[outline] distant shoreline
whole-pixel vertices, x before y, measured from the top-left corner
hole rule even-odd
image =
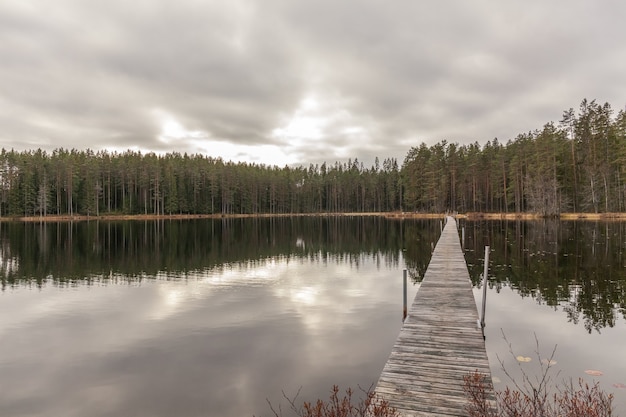
[[[444,213],[387,212],[367,212],[365,213],[295,213],[273,214],[176,214],[156,215],[152,214],[118,215],[110,214],[97,216],[77,215],[18,216],[0,217],[0,222],[51,222],[118,221],[139,221],[172,220],[215,219],[260,218],[309,217],[354,217],[377,216],[392,219],[436,219],[445,217]],[[456,214],[455,217],[470,220],[534,220],[541,219],[546,217],[536,213],[483,213],[474,212]],[[626,221],[626,213],[563,213],[554,217],[561,220],[589,220],[596,221],[600,220],[607,221],[611,220]]]

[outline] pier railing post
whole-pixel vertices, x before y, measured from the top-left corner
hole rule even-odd
[[[462,230],[462,235],[461,244],[463,250],[465,246],[465,228],[463,225]]]
[[[485,326],[486,299],[487,293],[488,275],[488,271],[489,255],[490,247],[485,245],[485,258],[484,262],[483,283],[482,282],[483,287],[482,312],[481,317],[481,327],[483,330]],[[484,329],[483,333],[484,336]]]
[[[403,322],[404,322],[407,316],[407,271],[405,268],[403,271]]]

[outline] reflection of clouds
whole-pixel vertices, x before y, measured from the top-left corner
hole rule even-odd
[[[360,258],[359,269],[348,262],[329,257],[329,262],[275,258],[215,269],[189,272],[177,279],[165,274],[128,285],[122,281],[70,288],[47,286],[40,290],[20,288],[0,294],[0,331],[4,356],[0,360],[0,398],[0,415],[65,415],[69,417],[88,415],[167,415],[184,414],[189,416],[218,415],[226,416],[259,414],[267,411],[267,397],[279,403],[282,389],[289,393],[303,385],[302,396],[326,397],[332,384],[368,386],[375,381],[389,353],[400,326],[401,304],[401,272],[391,268],[378,269],[371,255]],[[116,399],[102,406],[99,391]]]
[[[273,285],[279,281],[288,280],[292,283],[277,289],[277,295],[281,297],[288,293],[295,304],[304,303],[310,305],[317,305],[316,297],[321,291],[320,286],[326,281],[321,275],[331,276],[335,279],[349,277],[353,272],[353,267],[338,260],[323,270],[333,269],[322,274],[317,270],[311,273],[311,264],[302,259],[297,263],[284,258],[273,258],[241,264],[228,265],[208,270],[189,271],[184,274],[184,286],[180,279],[172,278],[172,274],[164,272],[155,275],[155,282],[148,277],[143,277],[142,281],[126,282],[123,276],[106,277],[110,280],[95,281],[90,285],[79,284],[75,287],[46,285],[41,289],[33,289],[23,286],[8,289],[4,293],[0,293],[2,311],[20,311],[20,314],[0,314],[0,333],[6,329],[23,327],[60,312],[88,308],[92,311],[108,310],[119,301],[123,304],[125,296],[135,300],[136,293],[128,293],[127,288],[142,288],[142,292],[155,292],[158,296],[150,295],[148,305],[136,305],[138,312],[151,319],[164,319],[182,310],[189,308],[193,301],[208,298],[217,289],[226,290],[238,287],[266,285]],[[367,280],[362,282],[351,280],[343,283],[356,286],[352,288],[343,288],[345,296],[358,296],[366,291]],[[124,283],[122,287],[111,284],[118,282]]]
[[[316,298],[319,292],[318,289],[308,286],[310,287],[304,287],[299,289],[294,292],[293,298],[294,302],[298,303],[302,303],[308,305],[312,305],[316,304]]]
[[[179,289],[176,289],[172,290],[168,290],[165,299],[165,305],[168,306],[177,306],[180,302],[182,298],[182,291],[178,290]],[[194,294],[195,296],[195,291]]]
[[[382,283],[379,279],[380,270],[369,268],[372,263],[371,256],[361,256],[358,263],[353,259],[341,261],[337,259],[323,264],[323,268],[317,269],[306,265],[290,263],[284,265],[287,267],[281,280],[289,280],[274,288],[274,294],[287,308],[296,312],[302,323],[308,328],[312,335],[317,335],[320,331],[342,331],[350,322],[350,316],[365,303],[377,304],[381,302],[378,292]],[[396,282],[386,282],[392,286],[401,284],[401,275]],[[327,329],[328,322],[334,323],[332,330]],[[365,266],[357,269],[357,265]],[[400,301],[401,293],[397,293]]]
[[[6,332],[12,329],[23,327],[72,308],[77,307],[93,298],[93,293],[85,291],[79,291],[73,288],[64,287],[36,289],[28,287],[17,287],[0,293],[0,337]]]
[[[204,270],[189,271],[185,273],[185,285],[181,285],[180,281],[176,279],[172,280],[167,274],[157,274],[156,278],[165,282],[160,282],[157,288],[162,301],[154,304],[148,315],[152,320],[163,320],[182,310],[192,308],[193,302],[208,298],[217,290],[221,291],[243,286],[250,286],[267,285],[281,279],[288,269],[288,262],[284,260],[271,258],[264,260],[235,264],[227,264],[220,267]]]
[[[180,309],[184,309],[188,307],[190,301],[205,297],[210,289],[210,285],[205,289],[202,288],[199,282],[195,281],[187,282],[184,286],[177,282],[161,282],[154,287],[158,296],[151,305],[151,308],[144,314],[153,320],[163,320],[168,318],[177,313]]]
[[[157,274],[155,281],[145,278],[140,282],[125,283],[121,286],[109,284],[105,281],[97,282],[91,286],[63,287],[48,286],[35,290],[19,287],[0,294],[2,300],[0,311],[19,311],[21,314],[0,314],[0,335],[12,328],[16,329],[26,327],[64,312],[76,311],[91,312],[114,311],[123,306],[125,321],[131,323],[146,320],[163,320],[193,308],[195,302],[213,297],[216,290],[221,294],[234,288],[242,287],[271,286],[276,297],[285,303],[284,308],[296,311],[303,320],[314,328],[329,317],[349,314],[353,309],[358,308],[364,297],[375,303],[380,301],[376,289],[381,283],[377,281],[378,270],[367,273],[338,258],[322,265],[315,261],[315,269],[307,262],[294,262],[284,258],[272,258],[264,260],[234,265],[227,265],[216,269],[186,272],[183,282],[164,272]],[[122,344],[125,337],[136,338],[146,332],[124,334],[122,326],[115,339]],[[366,256],[362,256],[358,264],[366,264],[372,261]],[[115,277],[114,282],[124,282],[123,278]],[[244,319],[240,313],[235,319]],[[350,301],[354,299],[362,300],[357,303]],[[234,324],[229,319],[227,324]]]

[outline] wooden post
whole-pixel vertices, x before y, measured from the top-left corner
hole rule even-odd
[[[483,294],[482,307],[481,324],[481,328],[484,329],[485,325],[486,300],[487,293],[488,275],[489,252],[490,247],[485,245],[485,258],[484,262],[483,283]]]
[[[461,243],[462,249],[464,249],[465,239],[465,228],[463,225],[462,230],[462,238]]]
[[[407,316],[407,271],[405,268],[403,271],[403,322],[404,322]]]

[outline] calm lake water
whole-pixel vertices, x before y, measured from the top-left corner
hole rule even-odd
[[[186,221],[61,223],[45,224],[0,223],[0,416],[271,416],[267,400],[286,408],[283,392],[292,398],[301,386],[299,400],[326,399],[333,384],[367,388],[376,382],[401,327],[402,269],[407,268],[412,278],[408,299],[413,298],[440,232],[440,221],[394,221],[377,218],[327,218],[190,220]],[[614,393],[617,412],[626,417],[626,379],[625,345],[626,229],[625,223],[489,222],[459,222],[466,229],[465,249],[471,275],[477,285],[483,268],[484,244],[492,246],[487,312],[487,348],[498,389],[507,384],[498,357],[514,376],[520,367],[531,375],[538,370],[535,335],[541,356],[547,358],[556,344],[556,379],[581,378],[600,381],[602,388]],[[518,363],[510,353],[503,332],[517,355],[531,357],[531,362]],[[588,376],[586,369],[604,372],[601,376]],[[474,292],[479,303],[483,292],[477,287]]]
[[[496,389],[503,389],[510,381],[503,371],[503,367],[519,382],[525,372],[534,381],[541,373],[539,355],[546,363],[556,347],[550,374],[555,384],[573,381],[576,385],[580,378],[589,383],[597,381],[605,391],[613,393],[615,409],[620,417],[626,415],[626,222],[561,222],[552,220],[523,222],[460,222],[460,229],[466,229],[466,258],[471,276],[477,285],[483,269],[484,247],[490,245],[490,264],[486,319],[486,345]],[[482,301],[482,289],[474,288],[474,294],[479,308]],[[531,362],[517,362],[516,356],[530,358]],[[602,375],[588,375],[598,370]],[[514,353],[510,353],[509,343]]]

